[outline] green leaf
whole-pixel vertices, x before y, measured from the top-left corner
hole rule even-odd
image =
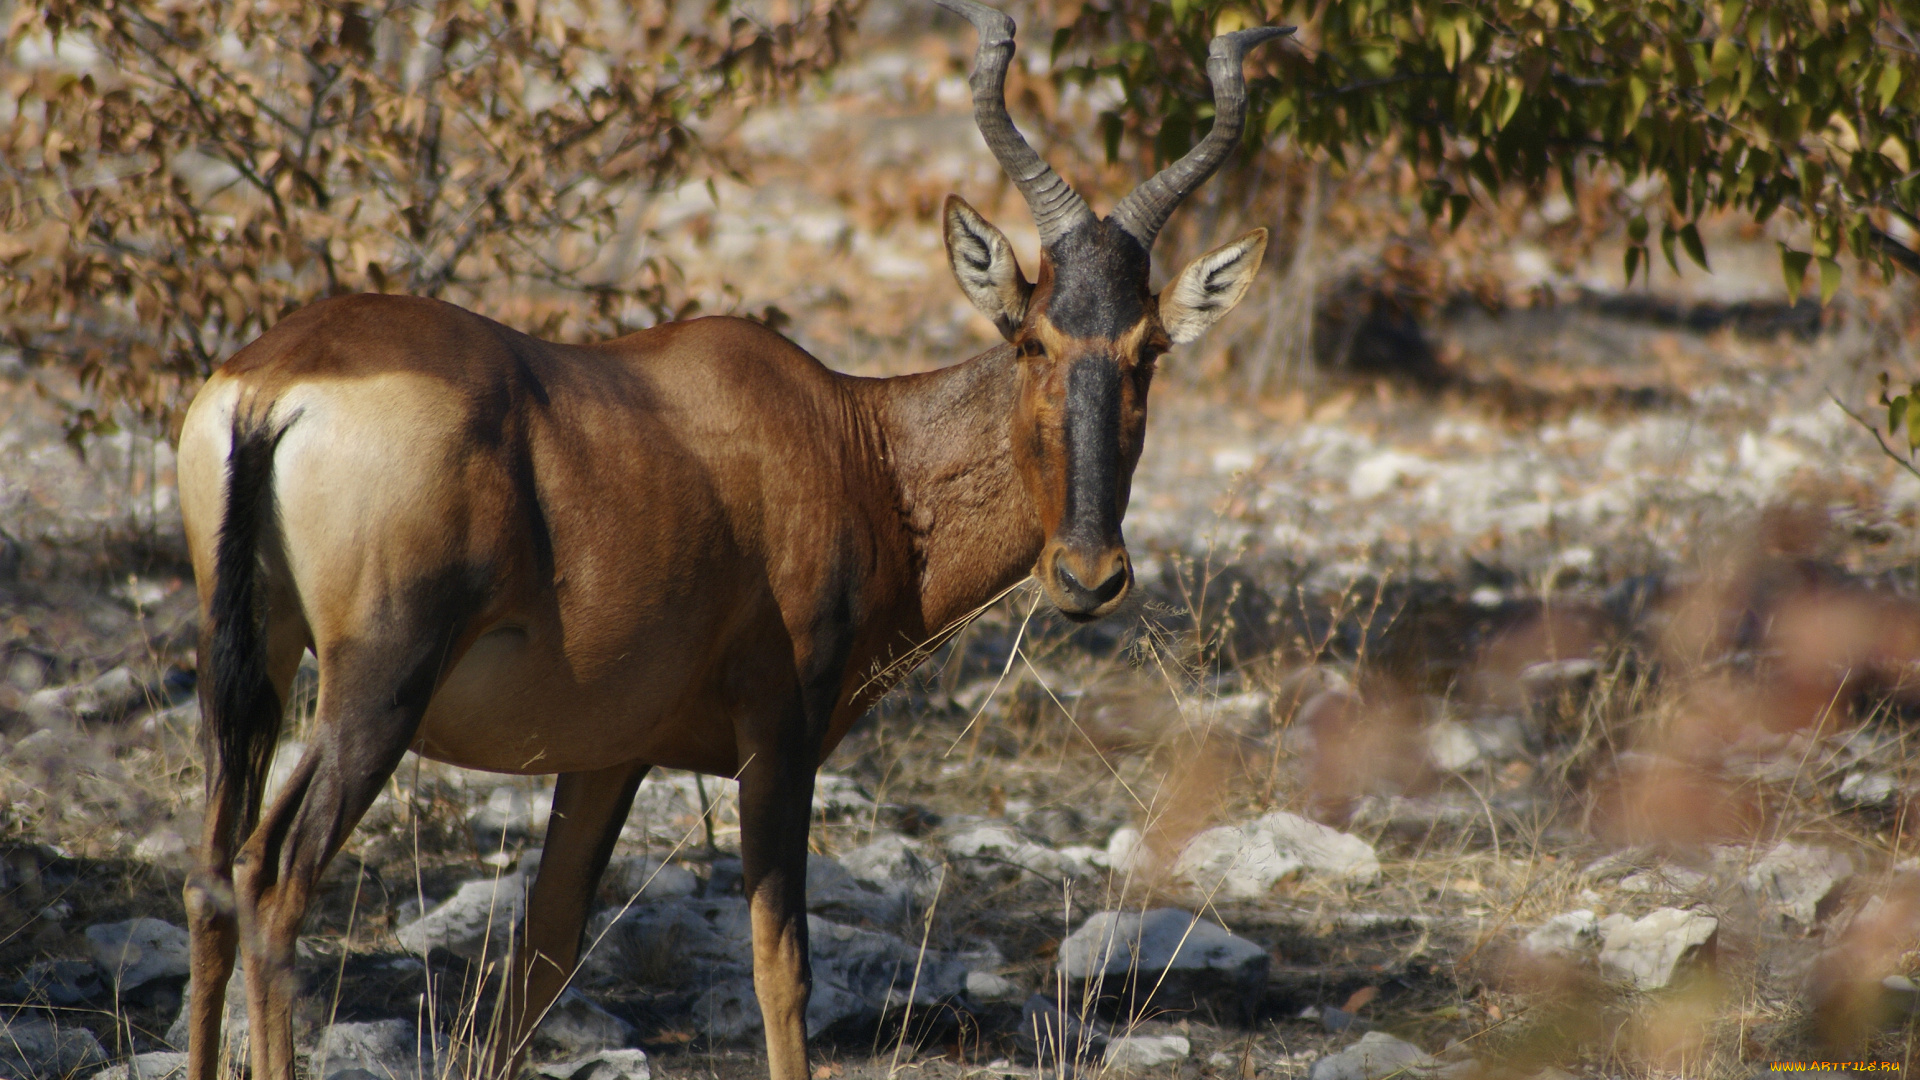
[[[1642,245],[1647,238],[1649,226],[1644,214],[1637,214],[1628,222],[1628,234],[1631,241],[1634,245]]]
[[[1468,214],[1471,207],[1471,198],[1465,194],[1456,194],[1449,197],[1448,201],[1450,214],[1450,229],[1457,230]]]
[[[1670,223],[1663,225],[1660,239],[1660,243],[1663,254],[1671,269],[1677,277],[1680,273],[1676,256],[1676,248],[1677,232]]]
[[[1909,395],[1907,399],[1905,420],[1907,427],[1907,435],[1910,457],[1916,449],[1920,449],[1920,396]]]
[[[1073,28],[1071,24],[1061,27],[1056,30],[1052,38],[1049,60],[1051,64],[1057,64],[1059,58],[1071,41]]]
[[[1688,223],[1679,232],[1680,241],[1689,258],[1702,269],[1711,272],[1704,246],[1695,223]]]
[[[1828,303],[1837,290],[1842,280],[1841,269],[1837,261],[1831,258],[1820,258],[1819,262],[1820,268],[1820,302],[1823,306]]]
[[[1737,45],[1732,38],[1723,36],[1715,40],[1710,57],[1710,70],[1717,79],[1729,79],[1737,73],[1739,60],[1739,51]]]
[[[1628,91],[1631,104],[1630,115],[1637,118],[1641,113],[1649,93],[1649,87],[1646,81],[1640,75],[1636,74],[1628,77]]]
[[[1780,247],[1782,255],[1782,268],[1789,301],[1797,299],[1802,292],[1806,272],[1812,257],[1809,253],[1794,251],[1782,243]]]
[[[1295,103],[1292,97],[1284,95],[1275,100],[1268,112],[1265,121],[1265,129],[1268,134],[1274,133],[1294,115],[1295,109]]]
[[[1905,394],[1891,399],[1888,403],[1887,424],[1889,436],[1897,433],[1903,421],[1906,417],[1909,400]]]
[[[1640,266],[1645,250],[1642,246],[1631,245],[1626,248],[1624,259],[1626,285],[1631,285]]]
[[[1884,110],[1890,107],[1901,83],[1902,72],[1896,60],[1890,57],[1883,64],[1883,69],[1875,89],[1880,108]]]

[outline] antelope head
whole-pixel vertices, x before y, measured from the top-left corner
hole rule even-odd
[[[1134,190],[1103,220],[1025,141],[1009,119],[1003,85],[1014,48],[1012,18],[975,0],[935,0],[972,23],[980,37],[971,84],[976,123],[996,157],[1031,209],[1042,244],[1037,280],[1028,282],[1003,234],[957,195],[945,200],[944,231],[951,265],[963,291],[1013,345],[1018,358],[1020,387],[1009,436],[1015,467],[1032,499],[1046,539],[1033,572],[1061,613],[1080,622],[1102,617],[1120,605],[1133,583],[1121,525],[1143,443],[1148,390],[1157,358],[1172,346],[1195,340],[1241,300],[1262,260],[1268,233],[1260,228],[1195,259],[1157,296],[1148,289],[1154,238],[1182,200],[1222,166],[1243,132],[1247,100],[1241,59],[1250,47],[1293,30],[1266,26],[1225,34],[1212,40],[1207,67],[1215,98],[1215,125],[1197,147]]]

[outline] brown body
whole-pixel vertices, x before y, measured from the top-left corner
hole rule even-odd
[[[440,301],[388,296],[334,298],[291,315],[220,368],[191,405],[179,441],[180,500],[202,603],[201,702],[209,770],[207,823],[186,897],[193,942],[190,1080],[216,1080],[225,982],[243,945],[255,1080],[293,1080],[293,951],[316,880],[407,750],[471,769],[560,774],[542,858],[492,1031],[491,1072],[508,1073],[575,967],[588,906],[643,775],[659,765],[738,778],[743,876],[753,921],[754,975],[774,1080],[807,1078],[805,866],[814,771],[859,716],[936,638],[1031,572],[1069,618],[1098,618],[1121,604],[1133,579],[1119,528],[1144,437],[1148,388],[1157,356],[1202,332],[1243,296],[1265,246],[1263,229],[1198,258],[1157,296],[1146,287],[1153,237],[1179,199],[1223,161],[1245,119],[1240,53],[1275,30],[1243,31],[1217,39],[1209,65],[1220,119],[1206,141],[1099,220],[1017,136],[1000,100],[1013,24],[975,0],[939,0],[979,26],[975,111],[989,144],[1034,208],[1044,248],[1037,283],[1026,282],[1003,236],[956,197],[946,206],[947,245],[960,285],[1010,342],[942,371],[882,380],[840,376],[763,326],[724,317],[667,325],[590,347],[545,343]],[[320,666],[315,720],[306,751],[270,807],[260,797],[292,678],[307,649]]]
[[[281,684],[306,647],[322,660],[362,636],[385,598],[419,589],[464,592],[444,616],[460,628],[411,747],[427,758],[507,774],[577,772],[624,760],[732,776],[745,764],[735,718],[758,709],[778,711],[803,687],[833,703],[819,750],[829,752],[884,685],[872,675],[1029,572],[1045,538],[1007,453],[1014,359],[1004,346],[966,364],[903,379],[871,380],[838,375],[781,337],[749,321],[715,318],[672,324],[584,348],[542,342],[437,300],[371,295],[325,301],[291,316],[224,366],[197,398],[183,429],[179,456],[189,541],[211,604],[213,538],[236,411],[283,430],[275,457],[279,545],[298,604],[276,605],[269,624]]]

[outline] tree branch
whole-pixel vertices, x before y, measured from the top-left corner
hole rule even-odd
[[[1887,443],[1879,430],[1863,417],[1849,408],[1829,389],[1828,397],[1857,424],[1872,434],[1885,455],[1914,477],[1920,478],[1920,470],[1912,461],[1897,454]]]

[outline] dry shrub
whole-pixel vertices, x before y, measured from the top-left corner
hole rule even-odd
[[[693,122],[724,104],[744,104],[787,88],[836,61],[856,0],[802,0],[764,22],[726,16],[726,3],[628,8],[551,0],[465,5],[317,5],[278,0],[191,5],[66,0],[15,7],[7,37],[0,152],[0,305],[10,312],[8,335],[26,357],[72,368],[98,403],[74,416],[76,431],[108,427],[114,407],[165,420],[216,363],[294,309],[325,296],[371,289],[449,298],[547,335],[607,335],[686,313],[672,267],[648,253],[629,199],[697,171],[726,168],[703,144]]]

